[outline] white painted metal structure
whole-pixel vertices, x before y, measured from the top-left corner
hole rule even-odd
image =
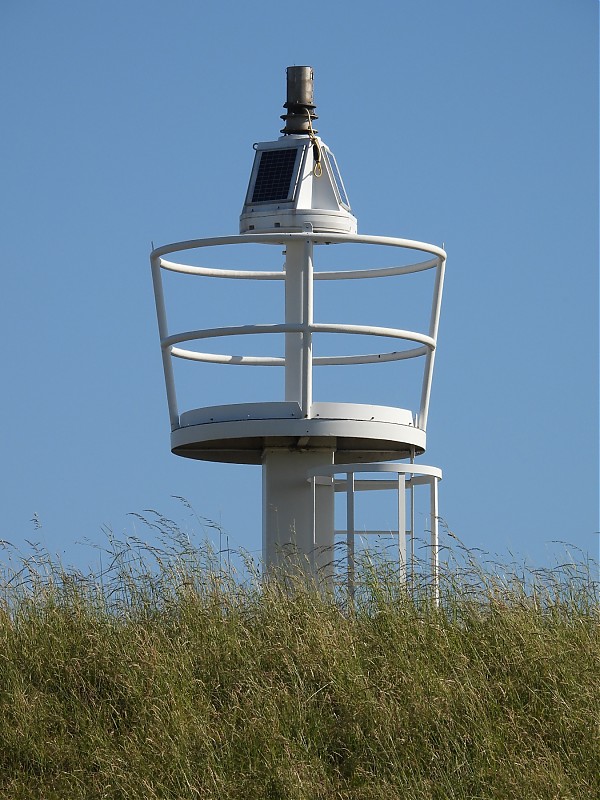
[[[191,459],[263,465],[263,560],[267,570],[289,562],[292,552],[324,586],[330,582],[335,533],[334,495],[343,485],[348,491],[348,586],[353,586],[352,557],[355,530],[350,513],[355,488],[383,488],[354,479],[359,471],[395,473],[400,507],[404,508],[404,484],[411,489],[420,480],[431,481],[432,575],[437,576],[437,485],[441,471],[420,465],[374,464],[370,462],[414,458],[425,451],[427,422],[446,259],[444,250],[434,245],[400,238],[358,235],[335,159],[313,130],[312,69],[301,67],[288,69],[287,135],[276,141],[255,146],[257,154],[240,222],[241,235],[193,240],[159,247],[150,254],[170,419],[172,452]],[[214,280],[285,281],[283,319],[172,332],[168,327],[162,280],[162,270]],[[435,278],[428,331],[331,322],[314,318],[315,281],[378,280],[415,273],[433,269]],[[265,403],[237,403],[180,410],[177,403],[172,358],[223,365],[278,367],[284,369],[284,396]],[[405,361],[409,359],[422,359],[423,371],[419,409],[342,402],[340,398],[313,398],[313,368]],[[194,266],[166,259],[168,255],[192,250],[204,253],[241,244],[284,247],[285,261],[283,272]],[[315,265],[317,245],[359,244],[413,253],[410,265],[322,271]],[[194,344],[221,337],[264,335],[283,337],[283,355],[227,355],[194,348]],[[315,351],[315,334],[361,335],[391,342],[391,346],[366,354],[326,356]],[[400,558],[405,561],[405,518],[399,513]],[[278,163],[288,171],[275,192],[268,181],[279,181]],[[299,76],[304,82],[300,89],[289,86]],[[347,474],[342,484],[334,476],[340,472]]]
[[[172,435],[171,441],[173,453],[192,458],[227,462],[263,464],[263,546],[266,565],[278,564],[293,549],[308,557],[317,574],[330,574],[334,535],[332,482],[309,485],[306,470],[324,476],[323,468],[355,461],[364,463],[383,459],[412,458],[425,450],[427,421],[445,265],[445,252],[436,246],[408,240],[385,237],[306,233],[252,234],[191,241],[164,246],[152,252],[152,265]],[[168,330],[161,276],[162,270],[215,279],[285,281],[285,321],[202,329],[173,333]],[[383,279],[396,275],[405,275],[432,269],[436,274],[428,332],[316,321],[313,317],[314,281],[331,280]],[[401,408],[315,400],[312,390],[314,368],[406,360],[421,357],[424,367],[419,411]],[[259,404],[233,404],[179,411],[171,358],[228,365],[281,367],[285,372],[285,398]],[[286,258],[284,272],[221,269],[188,265],[163,258],[171,253],[200,248],[225,247],[243,243],[285,246]],[[322,243],[350,242],[406,249],[431,256],[407,265],[372,269],[321,271],[314,270],[314,245]],[[285,356],[225,355],[180,347],[184,343],[231,336],[266,334],[285,335]],[[408,347],[357,355],[320,356],[312,350],[314,333],[361,334],[400,343],[408,342]],[[428,468],[393,465],[398,474]]]
[[[335,530],[335,535],[346,537],[346,564],[347,584],[350,595],[354,596],[355,578],[355,538],[371,535],[382,536],[394,535],[397,539],[399,569],[402,578],[414,587],[416,560],[415,543],[416,539],[415,522],[415,487],[419,485],[429,486],[430,502],[430,512],[427,524],[430,535],[429,549],[430,577],[435,602],[439,601],[438,569],[439,535],[438,484],[442,477],[441,469],[424,465],[379,463],[375,464],[348,464],[341,466],[327,466],[309,470],[309,477],[313,491],[313,504],[317,505],[318,486],[333,484],[334,492],[346,492],[346,527],[342,530]],[[397,530],[357,529],[355,513],[355,491],[394,490],[397,496]],[[394,478],[380,480],[362,478],[356,479],[356,474],[390,473]],[[326,566],[324,580],[328,583],[332,580],[334,564],[331,560]],[[407,535],[409,543],[407,555]],[[407,508],[409,517],[407,521]]]

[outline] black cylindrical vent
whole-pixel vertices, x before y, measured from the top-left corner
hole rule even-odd
[[[311,121],[318,118],[314,111],[314,74],[311,66],[291,66],[286,69],[287,81],[287,98],[284,106],[287,110],[287,114],[281,117],[285,123],[285,127],[280,131],[285,134],[305,134],[310,131],[309,116]]]

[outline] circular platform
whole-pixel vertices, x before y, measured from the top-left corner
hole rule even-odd
[[[234,463],[260,464],[265,448],[288,448],[292,450],[308,450],[318,448],[332,448],[335,452],[335,462],[339,464],[370,461],[399,459],[424,453],[426,445],[426,432],[415,427],[411,411],[390,407],[344,403],[312,403],[310,419],[302,417],[299,404],[294,402],[236,404],[195,409],[181,414],[179,425],[171,433],[171,450],[177,455],[200,460]]]

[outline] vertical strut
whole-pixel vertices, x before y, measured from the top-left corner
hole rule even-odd
[[[438,606],[440,601],[439,580],[439,522],[438,499],[438,478],[432,477],[430,481],[431,530],[431,571],[434,603]]]
[[[285,273],[285,324],[298,324],[303,322],[304,298],[303,294],[304,286],[302,270],[302,260],[304,252],[304,242],[287,242],[286,250]],[[285,401],[302,403],[302,355],[303,333],[285,333]]]
[[[346,477],[347,509],[347,577],[349,598],[353,603],[355,594],[355,498],[354,494],[355,486],[355,477],[353,472],[348,472]]]
[[[301,408],[304,417],[311,417],[312,391],[312,334],[311,327],[313,323],[313,242],[307,238],[304,242],[302,268],[303,296],[302,322],[304,330],[302,336],[302,387]]]
[[[402,582],[406,584],[406,494],[405,479],[406,477],[404,473],[397,473],[398,484],[397,488],[398,494],[398,507],[397,511],[398,517],[398,553],[400,574]]]

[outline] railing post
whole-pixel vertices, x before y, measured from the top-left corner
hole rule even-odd
[[[437,337],[439,326],[445,269],[445,258],[438,257],[438,263],[433,294],[429,330],[429,335],[437,344]],[[425,430],[427,425],[433,372],[435,360],[435,350],[431,350],[427,353],[425,363],[421,396],[420,410],[418,417],[418,427]]]
[[[439,520],[438,497],[438,477],[432,476],[430,482],[431,531],[431,570],[433,593],[433,597],[435,605],[439,605],[440,600],[439,577]]]
[[[346,528],[347,546],[347,574],[348,592],[351,602],[354,602],[355,592],[355,505],[354,488],[355,479],[354,472],[348,472],[346,475],[347,524]]]
[[[415,475],[413,471],[410,478],[410,560],[410,586],[411,592],[414,592],[415,580],[415,495],[414,491],[415,485]],[[411,459],[411,464],[413,463]]]
[[[179,416],[170,347],[165,347],[161,344],[168,336],[168,327],[161,272],[160,257],[151,257],[151,263],[153,284],[161,349],[170,422],[172,430],[179,425]]]
[[[398,520],[398,546],[399,566],[402,580],[406,585],[406,496],[405,473],[399,472],[397,477],[398,481],[397,489],[398,493],[398,506],[397,510]]]

